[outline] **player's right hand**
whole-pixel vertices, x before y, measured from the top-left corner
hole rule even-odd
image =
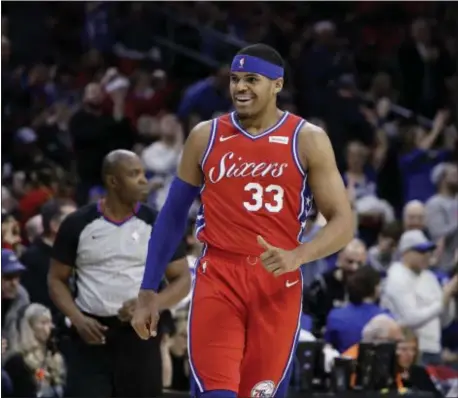
[[[157,326],[159,319],[159,306],[157,293],[151,290],[140,290],[138,297],[137,303],[131,323],[132,326],[141,339],[146,340],[157,335]]]
[[[108,328],[97,321],[96,319],[84,315],[76,321],[73,322],[73,324],[77,330],[81,338],[88,344],[97,345],[101,344],[105,344],[106,340],[105,333],[108,329]]]

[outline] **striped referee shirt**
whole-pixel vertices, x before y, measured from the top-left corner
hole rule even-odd
[[[97,316],[115,316],[125,301],[136,297],[140,288],[146,260],[149,239],[157,214],[154,210],[142,204],[137,205],[132,215],[121,221],[114,221],[107,218],[102,212],[99,204],[91,204],[83,207],[66,217],[60,227],[54,244],[52,257],[59,262],[75,268],[76,286],[76,295],[75,302],[81,311]],[[186,256],[184,241],[177,250],[171,261],[177,260]]]

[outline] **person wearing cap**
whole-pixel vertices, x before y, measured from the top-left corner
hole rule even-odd
[[[453,277],[442,289],[433,271],[429,270],[430,255],[435,248],[435,244],[429,240],[421,230],[411,230],[403,233],[399,243],[400,261],[393,263],[388,272],[381,303],[386,308],[397,318],[402,326],[408,327],[415,331],[419,339],[419,347],[423,364],[440,364],[441,344],[441,317],[445,324],[452,319],[455,314],[455,307],[452,299],[458,292],[458,276]]]
[[[443,247],[441,253],[438,264],[441,269],[447,272],[456,266],[455,253],[458,253],[458,165],[450,163],[444,163],[439,165],[433,170],[432,177],[433,182],[437,187],[437,194],[430,198],[426,204],[426,225],[429,233],[436,242],[441,241]]]
[[[18,320],[21,309],[28,305],[30,301],[28,293],[20,283],[20,277],[26,268],[18,259],[13,251],[8,249],[2,249],[1,270],[1,315],[2,335],[9,343],[15,333]]]

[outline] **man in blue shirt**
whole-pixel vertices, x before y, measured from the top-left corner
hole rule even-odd
[[[228,112],[232,105],[227,87],[229,86],[229,68],[225,66],[219,69],[214,76],[201,80],[187,88],[179,105],[178,112],[179,119],[187,120],[192,116],[197,117],[199,121],[213,118],[216,112]]]
[[[343,307],[334,309],[328,314],[326,329],[324,337],[326,342],[330,344],[339,351],[343,352],[361,340],[361,333],[365,325],[375,316],[387,312],[379,307],[377,303],[380,293],[380,274],[370,266],[364,266],[357,270],[349,279],[347,283],[347,288],[349,303]]]

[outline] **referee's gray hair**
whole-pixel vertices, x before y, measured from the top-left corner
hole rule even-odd
[[[387,340],[389,336],[391,326],[394,326],[395,322],[391,317],[385,314],[380,314],[371,319],[366,325],[363,329],[362,334],[362,342],[367,343],[373,343],[382,340]]]

